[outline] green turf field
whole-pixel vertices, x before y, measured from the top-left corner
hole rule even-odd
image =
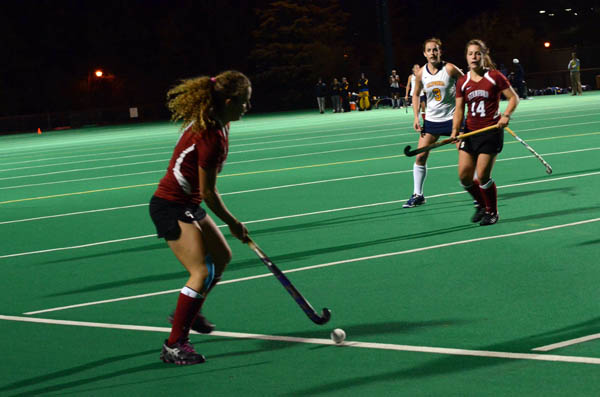
[[[541,163],[508,133],[493,176],[498,186],[500,222],[485,228],[469,222],[474,206],[458,182],[456,149],[450,144],[431,152],[425,191],[427,204],[410,210],[401,207],[412,192],[412,159],[402,155],[405,145],[416,146],[417,134],[411,129],[412,117],[403,110],[384,109],[346,114],[309,112],[251,115],[232,125],[229,159],[217,183],[227,205],[249,228],[254,239],[267,253],[316,308],[329,307],[334,314],[325,326],[313,325],[250,249],[226,234],[235,254],[222,283],[210,296],[203,313],[218,326],[213,336],[191,335],[192,342],[209,361],[189,368],[163,364],[157,357],[170,329],[165,317],[172,311],[187,274],[161,239],[156,239],[146,205],[165,169],[178,134],[176,125],[162,123],[0,136],[0,268],[0,328],[4,353],[0,366],[0,395],[176,395],[340,395],[472,396],[503,395],[598,395],[600,391],[600,261],[600,92],[577,97],[551,96],[520,102],[510,127],[552,165],[554,173],[547,176]],[[346,346],[333,346],[328,333],[339,326],[348,334]]]

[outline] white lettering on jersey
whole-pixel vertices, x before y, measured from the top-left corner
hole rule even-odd
[[[468,101],[470,101],[474,98],[481,97],[488,98],[489,96],[489,95],[488,91],[484,90],[477,90],[470,92],[467,96]]]

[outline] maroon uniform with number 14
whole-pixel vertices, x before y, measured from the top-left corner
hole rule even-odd
[[[456,98],[463,97],[467,107],[466,128],[465,132],[473,131],[496,124],[500,118],[499,105],[501,92],[511,86],[508,80],[499,72],[495,70],[488,70],[480,81],[476,82],[471,79],[470,73],[467,73],[458,80],[456,84]],[[461,143],[460,149],[473,153],[498,153],[502,150],[503,142],[503,131],[480,134],[464,140],[464,144]]]
[[[470,73],[465,74],[457,82],[456,97],[465,97],[465,102],[467,105],[467,115],[466,126],[471,131],[483,128],[496,124],[500,117],[499,110],[499,104],[501,92],[505,89],[509,88],[510,84],[503,74],[495,70],[489,70],[479,82],[474,82],[470,77]]]

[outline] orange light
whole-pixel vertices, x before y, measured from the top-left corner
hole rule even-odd
[[[95,76],[98,77],[102,77],[103,75],[103,71],[101,70],[96,70],[95,72]]]
[[[545,48],[549,48],[551,45],[551,43],[547,41],[545,43],[544,41],[544,46]]]

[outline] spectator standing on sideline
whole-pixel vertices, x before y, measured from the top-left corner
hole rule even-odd
[[[316,96],[319,109],[320,113],[323,114],[325,110],[325,99],[327,88],[326,84],[322,81],[322,78],[319,78],[317,83],[315,87],[315,96]]]
[[[400,82],[399,84],[400,78],[396,71],[397,70],[392,70],[391,74],[389,78],[391,100],[392,102],[392,108],[400,108]]]
[[[333,111],[335,113],[339,113],[342,111],[341,106],[341,99],[340,95],[341,85],[337,78],[334,78],[332,83],[331,86],[331,96]]]
[[[349,112],[350,110],[349,95],[349,83],[346,77],[342,77],[342,81],[340,85],[340,93],[342,104],[342,110],[345,112]]]
[[[361,77],[357,85],[359,96],[359,110],[362,111],[366,110],[370,110],[369,91],[368,83],[368,79],[366,78],[364,73],[361,73]]]
[[[570,77],[572,90],[572,95],[582,95],[582,88],[580,78],[580,60],[576,57],[576,53],[572,51],[572,57],[568,65],[568,69],[570,73]]]
[[[513,62],[513,79],[512,84],[516,89],[516,91],[520,98],[527,99],[527,90],[524,78],[524,70],[518,59],[514,57]]]

